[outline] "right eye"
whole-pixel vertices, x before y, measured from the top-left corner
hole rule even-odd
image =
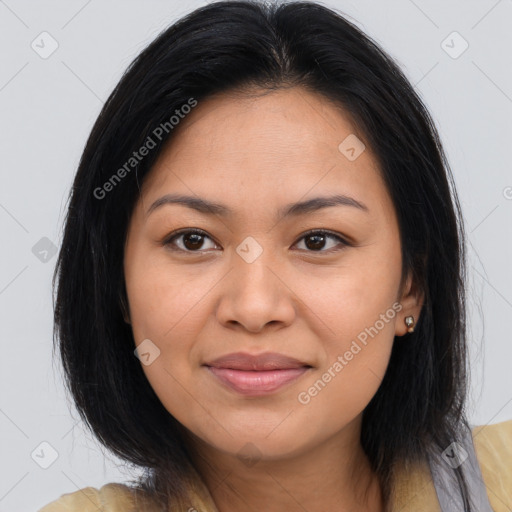
[[[197,229],[184,229],[174,232],[167,236],[163,242],[163,245],[173,251],[190,252],[188,253],[199,252],[204,252],[199,250],[203,247],[205,238],[212,240],[204,231]],[[181,241],[181,247],[176,241]]]

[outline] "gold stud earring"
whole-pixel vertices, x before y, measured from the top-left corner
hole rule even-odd
[[[414,332],[414,324],[415,324],[413,316],[408,316],[406,317],[405,318],[405,324],[406,324],[408,329],[406,330],[410,333]]]

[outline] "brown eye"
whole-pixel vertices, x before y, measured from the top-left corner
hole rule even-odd
[[[202,231],[198,230],[186,230],[174,234],[163,242],[164,245],[169,247],[173,250],[180,250],[186,252],[201,252],[198,250],[204,250],[205,239],[212,239]],[[175,242],[181,240],[181,244]]]
[[[302,236],[301,240],[305,240],[304,244],[306,248],[309,252],[334,252],[341,249],[345,246],[351,245],[349,243],[339,236],[328,231],[321,231],[317,230],[315,231],[311,231]],[[338,242],[338,244],[331,245],[327,250],[323,250],[328,244],[328,240],[334,240]],[[337,249],[332,250],[331,248],[342,245]]]
[[[163,245],[174,251],[179,251],[192,253],[195,252],[199,253],[204,252],[209,249],[215,248],[215,243],[211,248],[205,247],[207,240],[213,240],[205,232],[195,229],[189,229],[173,233],[163,241]],[[351,244],[338,235],[328,231],[315,230],[307,233],[301,237],[300,241],[304,240],[304,250],[308,252],[325,253],[336,252]],[[338,243],[331,243],[328,241],[334,241]]]

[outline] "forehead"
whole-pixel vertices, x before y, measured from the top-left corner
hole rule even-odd
[[[236,209],[237,205],[285,203],[303,198],[337,192],[366,198],[370,202],[384,203],[390,200],[381,177],[377,161],[354,122],[339,106],[322,96],[301,88],[296,87],[267,92],[253,91],[249,94],[239,93],[220,94],[202,101],[182,120],[145,180],[142,191],[147,210],[150,203],[165,193],[176,192],[203,197],[223,198]],[[345,140],[357,150],[356,158],[348,158]]]
[[[271,91],[252,91],[219,94],[199,102],[192,112],[185,116],[174,131],[161,156],[160,161],[171,155],[176,156],[179,151],[183,156],[199,158],[207,151],[209,158],[236,159],[251,159],[256,156],[263,160],[267,154],[272,161],[285,155],[296,158],[307,157],[314,160],[324,157],[326,152],[339,156],[338,146],[346,136],[357,133],[359,140],[363,138],[347,112],[323,96],[299,87]]]

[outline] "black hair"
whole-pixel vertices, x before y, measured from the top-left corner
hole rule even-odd
[[[163,406],[148,381],[136,356],[131,326],[124,321],[127,302],[123,271],[123,259],[127,228],[144,179],[166,143],[175,135],[172,118],[215,94],[257,89],[265,92],[287,87],[300,87],[322,95],[351,115],[365,143],[374,153],[395,208],[399,226],[403,264],[402,279],[410,272],[417,288],[425,294],[421,316],[414,332],[395,339],[388,367],[380,387],[363,412],[361,444],[381,482],[386,500],[391,492],[393,470],[401,462],[428,460],[433,451],[445,450],[459,435],[461,425],[470,428],[464,413],[467,385],[465,287],[465,237],[462,216],[452,174],[433,120],[416,91],[394,61],[373,40],[342,15],[315,2],[270,2],[244,1],[218,1],[197,9],[167,28],[134,59],[104,105],[86,143],[71,190],[63,238],[53,279],[58,285],[54,307],[54,347],[59,346],[67,385],[82,418],[104,446],[126,461],[146,469],[139,487],[163,502],[184,500],[187,479],[194,471],[179,424]],[[455,469],[467,511],[472,511],[462,467]],[[144,158],[133,160],[133,152],[148,144],[151,138],[153,147]]]

